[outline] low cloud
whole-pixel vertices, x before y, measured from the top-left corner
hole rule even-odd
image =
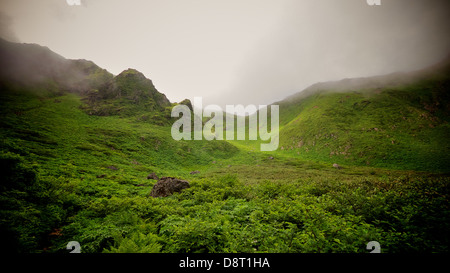
[[[413,70],[433,64],[444,58],[450,51],[450,0],[381,0],[381,6],[369,6],[366,0],[244,0],[213,1],[207,0],[114,0],[81,1],[82,6],[70,6],[63,0],[30,1],[26,0],[3,0],[0,9],[6,16],[1,15],[1,35],[10,40],[17,40],[17,35],[24,43],[40,43],[67,58],[76,59],[89,59],[116,75],[129,67],[139,70],[152,80],[159,91],[165,93],[172,102],[202,95],[205,105],[217,104],[224,108],[226,104],[258,105],[274,103],[315,83],[354,77],[361,77]]]
[[[13,23],[13,19],[11,17],[4,13],[0,11],[0,37],[11,42],[19,42],[19,40],[16,35],[12,28]]]

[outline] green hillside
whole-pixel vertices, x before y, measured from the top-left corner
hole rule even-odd
[[[334,163],[366,165],[389,168],[449,172],[450,148],[450,128],[449,124],[450,110],[450,62],[446,62],[439,67],[396,76],[402,84],[394,84],[382,80],[393,76],[359,79],[359,83],[348,84],[352,80],[317,85],[279,103],[280,107],[280,120],[282,128],[280,132],[280,149],[285,152],[304,159],[317,160]]]
[[[2,56],[7,59],[0,67],[0,164],[1,168],[0,199],[0,232],[4,252],[39,253],[67,252],[66,246],[69,241],[79,241],[82,253],[117,252],[198,252],[284,252],[336,252],[367,253],[366,244],[374,240],[380,242],[383,253],[423,252],[449,252],[449,175],[439,173],[449,169],[444,163],[447,157],[448,113],[447,79],[440,76],[402,87],[334,92],[312,90],[280,103],[281,137],[279,150],[271,152],[260,152],[258,141],[176,141],[172,139],[170,110],[176,103],[169,102],[142,73],[131,68],[115,76],[91,62],[83,60],[67,60],[45,48],[35,45],[24,45],[0,41]],[[188,180],[191,187],[167,197],[152,198],[149,193],[158,180],[146,179],[150,173]],[[40,70],[25,69],[27,64],[43,64]],[[333,168],[331,162],[343,164],[343,169]],[[186,99],[180,104],[191,105]]]
[[[170,108],[171,104],[164,94],[158,92],[151,81],[138,71],[133,69],[129,69],[122,72],[118,75],[106,81],[98,89],[92,88],[87,92],[83,100],[85,104],[83,108],[88,114],[93,115],[107,116],[111,115],[136,116],[143,120],[150,120],[161,125],[165,123],[170,116]],[[158,115],[161,111],[163,115]]]

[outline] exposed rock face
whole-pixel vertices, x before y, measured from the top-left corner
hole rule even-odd
[[[192,111],[193,111],[193,107],[191,101],[188,99],[186,99],[184,100],[179,103],[180,105],[184,105],[188,106],[188,108]]]
[[[170,101],[166,97],[165,95],[157,91],[151,80],[147,78],[140,72],[134,69],[127,69],[115,77],[109,82],[105,86],[106,88],[100,90],[104,98],[126,98],[137,104],[145,102],[149,100],[153,100],[157,106],[162,108],[170,105]]]
[[[164,112],[165,108],[172,105],[165,95],[161,93],[156,89],[151,80],[147,78],[140,72],[134,69],[127,69],[111,79],[105,80],[99,88],[87,91],[83,99],[84,104],[82,107],[88,114],[101,116],[120,115],[132,115],[137,112],[147,111],[148,112]]]
[[[154,186],[151,191],[150,196],[155,197],[166,197],[172,195],[173,193],[182,191],[182,190],[190,187],[189,182],[187,181],[171,177],[162,177]]]

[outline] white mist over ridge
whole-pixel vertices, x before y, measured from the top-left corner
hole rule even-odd
[[[224,110],[226,105],[267,105],[300,91],[317,82],[386,74],[399,71],[409,71],[430,65],[444,58],[450,51],[450,2],[443,0],[409,0],[381,1],[381,6],[369,6],[366,0],[348,0],[344,1],[324,0],[248,0],[244,1],[174,0],[125,1],[119,0],[82,0],[82,6],[70,6],[63,0],[26,1],[22,0],[3,0],[0,6],[2,17],[1,35],[26,43],[39,43],[69,59],[88,59],[116,75],[130,67],[137,69],[154,82],[155,86],[173,102],[201,95],[205,104],[219,104]]]

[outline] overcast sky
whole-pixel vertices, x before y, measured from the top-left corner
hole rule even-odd
[[[203,96],[203,104],[219,104],[225,109],[224,104],[268,104],[284,98],[317,82],[413,70],[432,64],[444,58],[450,51],[450,0],[381,0],[381,6],[369,6],[365,0],[111,0],[81,0],[82,6],[69,6],[65,0],[0,0],[0,34],[10,40],[43,45],[63,56],[72,59],[89,59],[116,75],[128,68],[135,68],[152,80],[158,90],[163,93],[173,102],[196,96]]]

